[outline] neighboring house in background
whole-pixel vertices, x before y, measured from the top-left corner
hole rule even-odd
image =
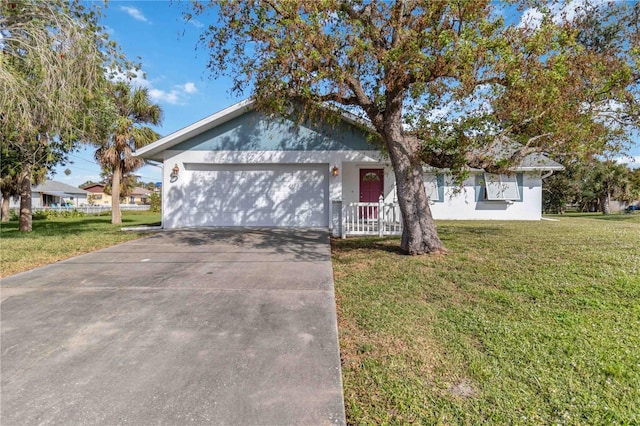
[[[640,207],[640,200],[631,201],[631,202],[627,201],[613,200],[613,198],[610,202],[610,211],[614,212],[617,211],[623,211],[629,209],[630,206],[639,207]]]
[[[32,208],[59,207],[63,206],[70,207],[80,207],[88,204],[88,198],[89,192],[84,190],[58,181],[49,180],[41,184],[32,187]],[[11,208],[19,208],[19,203],[12,199],[10,204]]]
[[[91,193],[88,198],[89,204],[94,205],[104,205],[111,206],[112,202],[111,195],[104,192],[105,185],[100,183],[88,185],[82,188]]]
[[[83,188],[91,193],[89,198],[93,205],[112,205],[112,199],[111,195],[104,192],[105,184],[99,183],[86,186]],[[129,196],[121,197],[120,204],[138,204],[136,205],[148,204],[148,198],[154,191],[141,187],[135,187]]]
[[[123,198],[130,204],[136,204],[138,205],[149,204],[149,198],[153,191],[146,188],[140,187],[134,187],[132,193],[127,197]]]
[[[162,223],[164,228],[216,226],[329,227],[337,235],[341,235],[348,209],[357,203],[376,203],[382,195],[384,203],[397,203],[394,173],[387,158],[377,149],[368,143],[366,130],[356,119],[344,114],[342,122],[332,125],[302,125],[299,129],[285,120],[270,120],[256,111],[251,100],[245,100],[212,115],[138,150],[136,155],[163,163],[162,207]],[[424,177],[434,219],[540,220],[541,216],[543,174],[564,169],[561,165],[541,155],[530,155],[508,175],[493,175],[475,169],[460,189],[455,185],[450,175],[441,170],[426,168]],[[369,218],[377,213],[367,213]]]

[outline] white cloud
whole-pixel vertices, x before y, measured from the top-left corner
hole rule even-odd
[[[174,85],[169,89],[164,89],[156,86],[159,84],[151,81],[146,78],[141,70],[136,71],[131,70],[126,74],[112,71],[112,80],[117,81],[127,81],[131,86],[136,87],[146,88],[149,94],[149,98],[154,102],[158,103],[179,104],[185,103],[189,96],[198,92],[196,85],[192,82],[188,82],[181,84]]]
[[[178,104],[183,103],[188,96],[187,96],[198,92],[198,90],[193,82],[189,82],[180,85],[176,85],[170,90],[164,90],[148,86],[144,86],[149,88],[149,97],[156,102],[165,102],[171,104]]]
[[[429,121],[440,121],[445,119],[451,114],[452,108],[452,103],[446,105],[432,109],[427,113],[426,118]]]
[[[195,27],[199,29],[204,27],[204,24],[196,19],[191,19],[187,22],[189,23]]]
[[[116,71],[109,69],[108,73],[113,81],[128,81],[131,86],[138,87],[150,88],[151,84],[146,78],[141,70],[129,70],[126,74],[122,72]]]
[[[542,22],[543,16],[544,16],[541,12],[534,8],[530,8],[525,11],[522,15],[520,21],[518,25],[519,28],[524,28],[535,29],[539,27]]]
[[[194,83],[190,82],[188,82],[184,84],[184,91],[189,94],[197,93],[198,91]]]
[[[640,168],[640,155],[635,155],[637,156],[626,156],[617,158],[616,161],[619,164],[625,164],[629,166],[631,168]]]
[[[129,15],[136,20],[138,20],[144,22],[148,22],[148,20],[140,10],[134,7],[120,6],[120,10],[124,11],[125,12]]]
[[[165,102],[171,104],[176,104],[180,103],[180,92],[174,89],[169,91],[161,90],[162,89],[151,88],[149,91],[149,97],[155,102]]]
[[[572,0],[562,6],[562,5],[558,3],[552,5],[550,11],[554,23],[559,24],[563,22],[571,22],[579,15],[587,12],[587,7],[597,7],[601,5],[606,4],[608,0],[595,0],[591,1],[581,0]],[[534,30],[538,28],[542,22],[544,15],[541,11],[535,8],[531,8],[524,11],[521,17],[518,27]]]

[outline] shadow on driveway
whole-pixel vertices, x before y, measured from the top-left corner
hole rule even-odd
[[[3,279],[1,285],[1,424],[63,423],[140,424],[343,424],[344,414],[328,232],[314,230],[221,229],[169,231]]]

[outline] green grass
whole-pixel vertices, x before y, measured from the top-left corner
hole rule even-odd
[[[37,267],[134,239],[140,238],[144,234],[120,231],[122,227],[145,225],[160,225],[160,213],[123,211],[123,225],[112,225],[110,213],[99,215],[88,215],[80,217],[54,218],[33,221],[33,231],[29,233],[22,233],[18,231],[18,221],[13,221],[0,224],[0,276],[5,276]]]
[[[559,222],[438,222],[439,235],[451,252],[444,256],[404,256],[397,254],[398,239],[350,239],[333,241],[333,255],[347,417],[350,424],[555,424],[580,425],[603,424],[640,424],[640,216],[617,214],[615,220],[592,215],[572,217],[554,216]]]

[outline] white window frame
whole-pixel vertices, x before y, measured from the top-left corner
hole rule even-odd
[[[426,195],[430,201],[440,201],[439,193],[438,180],[437,175],[430,173],[426,173],[423,177]]]
[[[485,199],[491,201],[516,201],[520,200],[520,192],[516,174],[509,175],[499,174],[493,174],[484,172]]]

